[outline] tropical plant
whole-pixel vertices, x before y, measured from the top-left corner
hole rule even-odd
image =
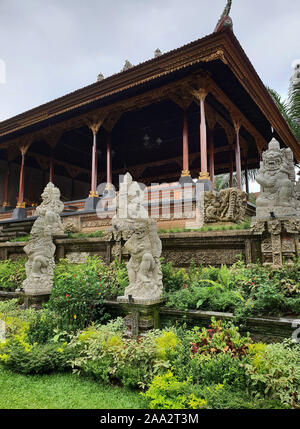
[[[285,99],[278,94],[273,88],[267,87],[268,90],[280,112],[298,141],[300,144],[300,89],[298,85],[294,85],[292,80],[291,83],[287,99]]]
[[[217,191],[224,189],[230,188],[230,177],[229,173],[224,173],[226,174],[217,175],[214,180],[215,185]],[[247,171],[248,180],[255,180],[258,170],[256,169],[252,169]],[[246,176],[245,171],[241,171],[241,179],[242,185],[245,185],[246,181]],[[235,172],[233,175],[233,186],[237,187],[237,180]]]

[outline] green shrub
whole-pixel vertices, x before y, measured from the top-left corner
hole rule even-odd
[[[225,384],[238,389],[244,389],[246,386],[246,372],[243,364],[249,360],[246,358],[233,358],[232,353],[221,353],[216,355],[212,354],[204,355],[195,355],[191,360],[191,368],[190,375],[193,383],[203,385],[209,386],[213,384]]]
[[[174,374],[182,382],[187,376],[195,384],[206,385],[224,383],[231,385],[237,388],[245,387],[246,383],[245,370],[243,365],[249,361],[248,354],[252,341],[248,336],[242,337],[238,331],[238,328],[229,323],[217,321],[212,317],[212,324],[208,329],[204,328],[200,329],[197,327],[191,330],[187,330],[183,327],[177,329],[177,338],[181,339],[173,350],[168,350],[167,355]]]
[[[196,409],[205,408],[207,401],[200,397],[196,397],[193,391],[193,385],[190,384],[189,380],[181,381],[178,380],[170,370],[164,374],[155,376],[148,390],[143,395],[149,402],[150,409]]]
[[[44,344],[53,338],[58,328],[57,315],[56,317],[55,313],[47,309],[43,309],[38,311],[37,311],[32,319],[29,324],[27,335],[28,339],[31,344],[35,343]]]
[[[121,331],[115,332],[112,328],[113,325],[109,324],[105,326],[92,326],[74,336],[69,346],[76,351],[76,358],[72,363],[73,367],[75,371],[97,379],[103,382],[120,382],[124,385],[132,388],[136,387],[143,388],[150,383],[155,374],[168,368],[169,364],[166,358],[165,351],[173,347],[174,341],[174,336],[170,337],[163,332],[158,331],[150,332],[144,337],[137,340],[124,338],[123,326]]]
[[[146,398],[151,409],[197,409],[201,408],[216,409],[279,409],[286,408],[277,399],[255,398],[249,395],[246,391],[233,388],[225,384],[212,384],[208,386],[193,384],[189,377],[181,382],[170,370],[166,373],[155,377],[146,392],[141,394]]]
[[[69,362],[73,356],[72,350],[68,349],[65,344],[54,344],[56,343],[38,344],[30,345],[16,338],[14,341],[9,342],[0,355],[0,360],[4,363],[6,367],[15,372],[26,374],[42,374],[54,372],[60,372],[70,370],[71,366]]]
[[[48,305],[49,309],[56,313],[58,317],[57,322],[60,329],[72,330],[75,331],[83,328],[95,320],[101,321],[108,317],[105,313],[102,279],[97,269],[99,262],[99,258],[88,258],[86,263],[75,265],[65,262],[61,263],[55,272],[54,285]]]
[[[218,385],[202,386],[198,386],[194,385],[194,390],[195,394],[204,398],[207,403],[206,408],[213,409],[281,409],[286,407],[278,400],[265,398],[257,398],[250,394],[244,389],[240,389],[234,388],[225,384],[216,384]]]
[[[13,262],[10,260],[0,261],[0,289],[8,291],[13,291],[16,289],[21,287],[22,283],[26,279],[25,264],[25,259],[21,258]]]
[[[174,268],[172,263],[170,262],[166,262],[168,263],[162,263],[161,267],[162,267],[163,280],[164,292],[173,294],[172,293],[179,290],[184,286],[185,286],[188,281],[188,276],[185,270],[183,269],[178,269]]]
[[[258,394],[264,395],[271,398],[279,399],[285,405],[300,408],[300,345],[292,343],[291,340],[286,340],[282,343],[270,344],[255,353],[251,362],[245,365],[246,371],[248,378],[250,388]]]

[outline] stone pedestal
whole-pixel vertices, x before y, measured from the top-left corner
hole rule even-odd
[[[25,308],[29,308],[33,305],[37,308],[41,308],[42,304],[48,302],[51,293],[36,293],[32,294],[26,293],[20,293],[19,296],[20,301],[22,302]]]
[[[292,264],[294,259],[298,254],[300,250],[299,242],[300,234],[300,219],[288,217],[290,218],[273,219],[267,218],[253,218],[251,224],[251,230],[254,235],[261,235],[261,248],[263,264],[272,266],[274,268],[280,268],[285,261],[288,264]]]
[[[204,186],[202,187],[201,191],[209,191],[214,190],[214,186],[211,180],[209,179],[199,179],[198,178],[197,183]]]
[[[89,211],[95,211],[97,207],[97,205],[100,200],[100,198],[98,197],[88,197],[85,201],[85,205],[84,210]]]
[[[0,209],[0,212],[3,213],[9,212],[13,210],[13,207],[7,205],[7,206],[3,205]]]
[[[187,176],[181,176],[179,179],[179,183],[182,184],[194,184],[194,182],[191,176],[189,175],[185,175]]]
[[[122,304],[122,306],[126,314],[125,319],[125,323],[128,329],[126,334],[130,337],[135,338],[146,333],[148,330],[155,329],[159,329],[160,325],[159,320],[159,307],[163,304],[161,299],[146,300],[148,299],[136,299],[130,298],[124,297],[118,297],[117,301]]]
[[[27,213],[26,208],[20,207],[18,207],[13,210],[12,220],[21,220],[26,219],[27,215]]]

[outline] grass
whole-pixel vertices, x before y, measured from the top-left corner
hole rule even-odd
[[[68,234],[68,238],[87,238],[102,237],[103,235],[103,231],[101,230],[99,230],[94,232],[88,233],[70,233]]]
[[[25,242],[29,241],[30,235],[25,235],[27,236],[24,236],[12,238],[8,241],[12,242]]]
[[[17,374],[5,369],[0,366],[0,409],[139,409],[147,407],[145,401],[139,393],[131,391],[127,389],[118,387],[104,386],[90,379],[70,374],[59,374],[32,376]]]
[[[173,233],[194,232],[200,232],[219,231],[240,230],[246,230],[250,229],[250,221],[248,220],[243,223],[238,224],[234,225],[206,225],[198,229],[173,228],[166,230],[168,229],[159,229],[158,232],[159,234],[168,233]]]

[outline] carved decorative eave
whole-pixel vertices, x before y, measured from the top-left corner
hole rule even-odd
[[[138,65],[124,72],[119,73],[31,110],[15,117],[0,123],[0,137],[25,129],[30,126],[34,125],[108,97],[113,94],[122,93],[127,90],[198,63],[220,60],[229,67],[240,83],[257,105],[286,145],[292,149],[298,162],[300,162],[300,146],[256,72],[232,31],[225,30],[208,36]],[[255,140],[262,142],[260,136],[254,136]],[[110,106],[115,110],[115,105]]]

